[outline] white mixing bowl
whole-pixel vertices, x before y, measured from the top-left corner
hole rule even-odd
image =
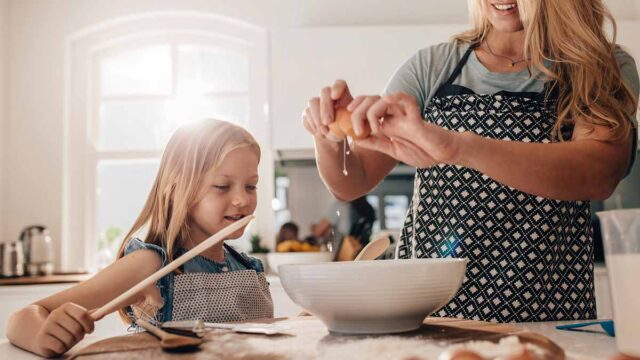
[[[320,319],[332,333],[371,334],[404,332],[418,329],[426,317],[450,301],[462,285],[468,259],[445,259],[384,260],[280,265],[279,270],[281,282],[286,292],[293,302]]]
[[[285,264],[300,264],[321,263],[333,261],[333,253],[329,252],[271,252],[267,254],[267,262],[269,267],[273,273],[278,274],[278,266]]]

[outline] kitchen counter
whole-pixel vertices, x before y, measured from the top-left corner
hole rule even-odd
[[[555,329],[555,326],[566,322],[546,322],[544,323],[529,323],[515,324],[517,327],[541,334],[555,342],[564,349],[568,360],[584,360],[607,359],[616,354],[615,339],[603,333],[560,331]],[[0,359],[13,359],[17,360],[26,359],[37,359],[37,356],[21,350],[13,346],[5,339],[0,340]],[[83,347],[102,339],[102,338],[90,335],[71,351],[77,351]],[[313,317],[308,317],[311,321],[315,321]]]
[[[58,273],[60,274],[55,274],[39,276],[26,276],[6,278],[0,278],[0,286],[23,285],[50,284],[77,283],[88,279],[94,274],[82,273]]]
[[[553,341],[564,349],[568,359],[585,360],[608,359],[617,353],[615,342],[615,338],[609,336],[602,330],[596,326],[587,328],[594,331],[600,330],[602,332],[569,331],[555,329],[555,325],[579,323],[582,321],[564,321],[561,322],[518,323],[517,326],[530,331],[541,334]]]

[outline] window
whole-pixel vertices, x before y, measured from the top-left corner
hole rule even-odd
[[[367,195],[367,200],[376,211],[376,221],[373,226],[374,235],[377,231],[390,230],[398,231],[403,228],[413,191],[413,181],[415,169],[402,164],[399,164],[380,184]]]
[[[175,129],[186,122],[207,117],[226,119],[247,126],[248,108],[248,60],[246,55],[211,46],[174,43],[148,46],[100,56],[98,62],[99,103],[97,139],[97,146],[87,149],[96,154],[96,163],[91,167],[96,169],[96,235],[100,240],[98,244],[98,268],[103,267],[112,262],[122,237],[112,235],[126,233],[141,210],[158,168],[160,152]]]
[[[218,28],[223,19],[189,13],[142,16],[137,22],[132,18],[131,33],[121,24],[107,31],[103,29],[71,41],[69,73],[71,86],[68,96],[69,116],[67,137],[64,226],[63,263],[64,268],[83,267],[93,269],[104,267],[112,261],[125,233],[130,229],[143,206],[156,175],[163,149],[174,130],[183,124],[204,118],[217,118],[235,122],[250,129],[262,146],[269,147],[266,121],[266,57],[264,33],[253,28],[247,35],[246,27],[237,25],[235,37],[229,34],[233,26]],[[270,200],[272,196],[268,185],[258,184],[264,198]],[[206,31],[183,30],[185,25],[197,26],[199,21]],[[80,261],[67,256],[81,251]],[[272,220],[264,217],[263,228],[272,231],[265,225]],[[262,164],[271,160],[263,154]],[[264,209],[258,209],[257,213],[266,213]],[[152,30],[159,25],[163,30]],[[261,172],[270,170],[261,166]],[[258,226],[256,232],[265,231]]]
[[[402,229],[403,227],[409,204],[409,196],[405,195],[383,195],[383,204],[380,204],[380,195],[367,195],[366,199],[369,203],[376,211],[376,220],[373,225],[373,233],[377,232],[383,229],[398,230]]]

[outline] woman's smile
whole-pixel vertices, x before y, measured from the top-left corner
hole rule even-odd
[[[497,14],[502,15],[508,15],[517,14],[517,3],[513,2],[508,3],[500,2],[495,2],[491,4],[491,5]]]

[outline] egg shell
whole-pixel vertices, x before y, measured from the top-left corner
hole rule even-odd
[[[510,356],[505,359],[507,360],[537,360],[537,357],[529,351],[525,349],[519,354]]]
[[[328,125],[330,132],[338,138],[340,139],[344,139],[346,137],[346,133],[345,135],[340,128],[338,123],[336,122],[334,122]]]
[[[439,360],[485,360],[485,358],[476,353],[476,352],[464,349],[454,350],[446,353],[439,357]]]
[[[361,139],[365,138],[369,136],[371,132],[369,125],[365,122],[362,134],[356,136],[351,119],[352,113],[348,111],[345,107],[337,107],[335,110],[335,123],[337,123],[342,133],[354,139]]]

